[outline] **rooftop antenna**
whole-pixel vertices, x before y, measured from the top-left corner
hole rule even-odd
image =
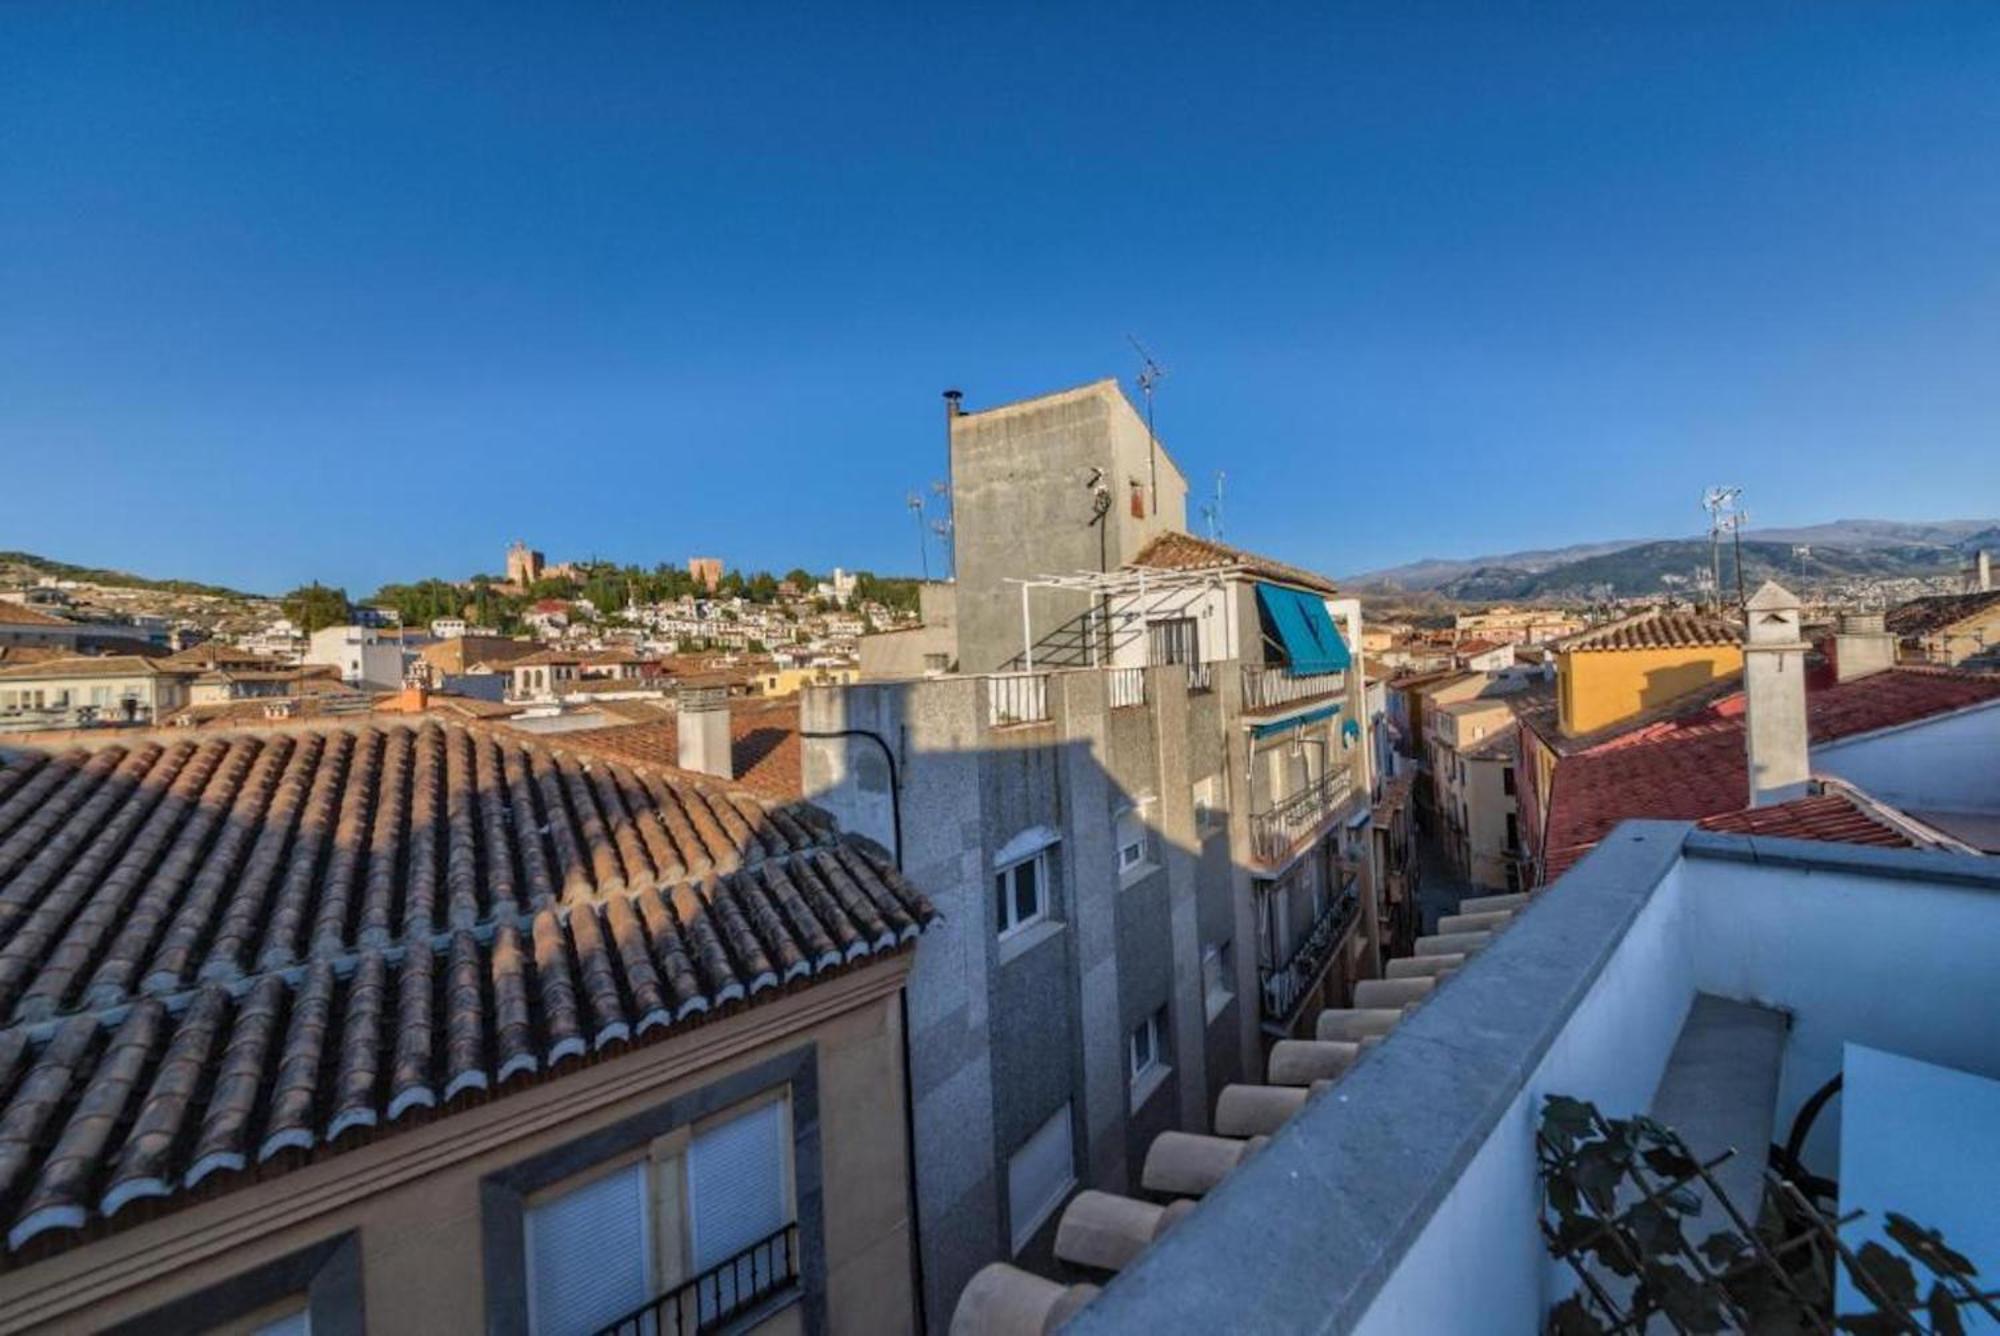
[[[1744,575],[1741,562],[1740,529],[1748,516],[1736,504],[1743,490],[1740,486],[1718,486],[1709,488],[1703,496],[1702,505],[1710,517],[1712,611],[1719,613],[1721,609],[1720,549],[1723,533],[1732,535],[1740,607],[1746,600],[1744,589]]]
[[[912,514],[916,525],[919,538],[920,560],[924,582],[929,583],[928,566],[928,548],[923,510],[924,502],[920,493],[913,490],[907,494],[906,503]]]
[[[1218,470],[1215,475],[1215,487],[1213,500],[1202,503],[1200,510],[1209,540],[1219,542],[1223,538],[1223,503],[1225,472]]]
[[[932,481],[931,491],[943,512],[942,518],[932,521],[929,528],[938,536],[946,562],[946,579],[955,578],[955,516],[952,504],[950,484],[945,480]]]
[[[1141,357],[1143,365],[1136,381],[1145,399],[1149,444],[1149,479],[1150,511],[1154,516],[1158,514],[1157,493],[1157,441],[1154,426],[1154,389],[1168,374],[1136,336],[1128,334],[1128,340]]]

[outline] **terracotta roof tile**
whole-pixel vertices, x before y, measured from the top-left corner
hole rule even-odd
[[[1329,593],[1337,593],[1337,586],[1327,577],[1243,550],[1180,532],[1166,532],[1152,539],[1131,561],[1129,565],[1172,570],[1199,570],[1244,567],[1252,574]]]
[[[785,801],[800,799],[803,789],[801,745],[798,733],[798,704],[794,698],[767,705],[733,704],[731,726],[735,784],[763,798]],[[558,734],[563,746],[671,770],[678,768],[677,718],[668,715],[647,723],[619,724]],[[703,778],[700,782],[713,785],[716,781]]]
[[[0,1219],[9,1252],[50,1250],[172,1204],[199,1183],[217,1187],[343,1149],[360,1129],[392,1129],[424,1110],[448,1116],[467,1092],[493,1091],[592,1053],[668,1033],[698,1014],[745,1003],[909,941],[934,916],[930,904],[867,848],[835,842],[822,817],[704,788],[682,777],[506,732],[419,722],[161,740],[54,753],[0,747]]]
[[[1741,625],[1731,620],[1687,612],[1651,611],[1622,619],[1583,631],[1555,642],[1554,648],[1562,652],[1575,651],[1627,650],[1707,646],[1741,646],[1743,635]]]
[[[1697,820],[1742,810],[1749,796],[1742,696],[1740,690],[1692,712],[1563,757],[1554,770],[1544,846],[1545,879],[1553,880],[1591,849],[1621,820],[1632,818]],[[1809,738],[1817,744],[1911,722],[2000,698],[2000,675],[1937,669],[1901,668],[1807,692]]]
[[[1883,619],[1886,629],[1900,636],[1921,636],[1941,629],[2000,606],[2000,590],[1919,598],[1902,604],[1888,612]]]
[[[61,617],[51,615],[33,607],[10,600],[0,600],[0,625],[36,627],[56,627],[76,629],[77,624]]]
[[[1846,794],[1829,792],[1759,808],[1748,808],[1704,818],[1697,823],[1703,829],[1720,832],[1909,848],[1913,843],[1905,834],[1861,808]]]

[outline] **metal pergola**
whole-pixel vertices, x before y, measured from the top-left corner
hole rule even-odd
[[[1003,582],[1020,586],[1024,662],[1026,671],[1034,671],[1030,594],[1033,589],[1057,589],[1086,594],[1092,598],[1091,619],[1098,617],[1099,602],[1182,592],[1197,594],[1222,588],[1228,580],[1253,578],[1249,566],[1236,562],[1229,565],[1186,570],[1128,567],[1106,572],[1082,572],[1007,579]],[[1095,633],[1088,640],[1095,655],[1096,640]]]

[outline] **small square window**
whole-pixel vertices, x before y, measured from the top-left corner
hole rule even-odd
[[[1155,1072],[1165,1060],[1167,1010],[1162,1006],[1131,1031],[1128,1040],[1129,1075],[1133,1085],[1137,1087]]]
[[[1134,808],[1119,814],[1115,824],[1115,857],[1117,869],[1122,876],[1140,868],[1148,861],[1149,837],[1140,809]]]
[[[1208,947],[1203,954],[1202,968],[1205,1008],[1209,1019],[1213,1020],[1235,996],[1234,955],[1231,942],[1224,942]]]
[[[1040,852],[1001,869],[995,873],[996,925],[1000,936],[1006,937],[1048,917],[1047,851]]]

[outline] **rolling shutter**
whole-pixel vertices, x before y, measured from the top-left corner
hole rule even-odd
[[[537,1336],[587,1336],[650,1300],[647,1168],[643,1161],[613,1172],[525,1211],[525,1241],[528,1263],[530,1329]]]
[[[711,1269],[790,1223],[785,1183],[784,1107],[782,1101],[773,1101],[693,1138],[687,1157],[693,1267],[697,1274]]]

